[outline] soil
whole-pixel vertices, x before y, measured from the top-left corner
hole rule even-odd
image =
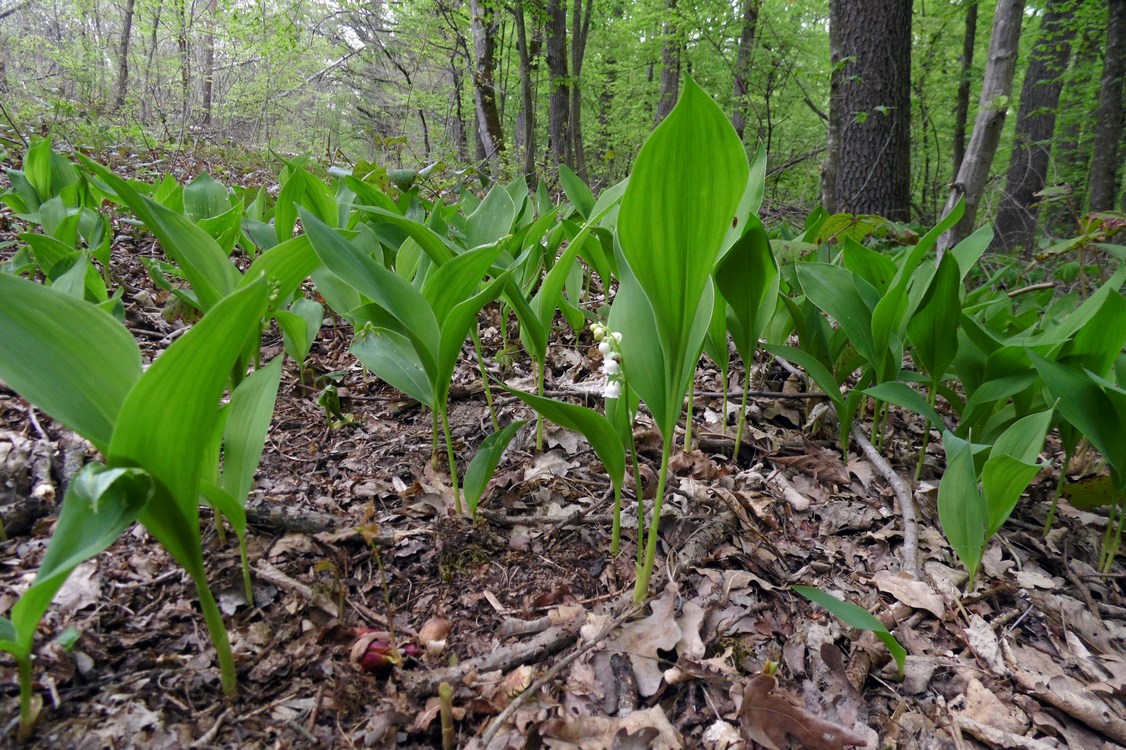
[[[523,427],[502,459],[475,521],[456,513],[444,461],[431,462],[431,414],[364,371],[348,354],[349,327],[335,320],[321,330],[303,374],[288,362],[250,510],[249,558],[255,569],[252,605],[246,601],[236,540],[204,509],[204,538],[210,581],[225,615],[240,674],[236,697],[222,695],[215,657],[189,580],[139,526],[75,573],[42,623],[36,648],[36,692],[45,703],[30,748],[442,748],[439,681],[452,686],[452,747],[641,748],[832,747],[913,748],[1111,748],[1126,744],[1123,571],[1095,573],[1106,517],[1063,506],[1050,534],[1040,533],[1056,478],[1044,471],[991,546],[972,591],[938,524],[935,500],[943,452],[930,440],[922,481],[911,483],[920,523],[919,578],[904,577],[902,514],[887,480],[853,446],[846,458],[835,443],[836,425],[791,373],[765,360],[752,367],[753,388],[776,395],[752,397],[745,449],[732,459],[735,395],[724,413],[719,371],[702,361],[693,412],[692,450],[675,455],[648,605],[631,608],[637,528],[636,489],[626,490],[621,551],[611,555],[609,480],[583,438],[547,425],[544,450],[534,450],[534,422]],[[63,428],[0,386],[0,511],[10,536],[0,544],[0,615],[8,611],[32,579],[50,538],[57,502],[76,466],[96,456]],[[139,259],[160,255],[154,240],[130,225],[117,223],[113,279],[126,289],[127,324],[152,358],[186,325],[146,276]],[[560,323],[551,352],[547,391],[582,402],[598,391],[598,352],[588,332],[577,336]],[[451,421],[461,471],[493,426],[471,346],[455,376]],[[909,653],[902,677],[881,641],[840,621],[793,591],[795,583],[819,587],[874,613]],[[530,365],[504,345],[517,340],[493,307],[480,318],[486,362],[498,379],[529,388]],[[896,412],[884,454],[903,478],[912,476],[924,426],[915,416]],[[0,744],[13,744],[18,697],[14,661],[0,655]],[[644,414],[636,432],[651,480],[659,462],[659,439]],[[400,651],[400,663],[370,672],[362,650],[370,640]],[[494,392],[498,422],[533,418],[518,400]],[[341,414],[329,415],[317,399],[329,384],[337,388]],[[24,229],[8,212],[0,212],[0,244]],[[281,339],[274,332],[263,338],[263,361],[282,354]]]

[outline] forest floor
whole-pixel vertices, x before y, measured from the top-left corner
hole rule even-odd
[[[140,527],[75,572],[45,619],[37,642],[36,689],[45,703],[31,748],[441,748],[438,683],[453,685],[453,743],[461,747],[638,748],[786,747],[827,748],[1115,748],[1126,745],[1126,604],[1121,567],[1107,577],[1094,570],[1107,518],[1063,506],[1050,535],[1041,532],[1055,478],[1045,471],[991,545],[973,591],[938,526],[935,500],[943,455],[932,439],[921,482],[912,484],[920,522],[919,579],[901,576],[902,516],[889,482],[855,448],[843,458],[835,442],[836,426],[792,374],[766,360],[753,367],[754,388],[775,394],[751,398],[746,449],[732,459],[735,393],[724,415],[717,368],[701,363],[690,452],[675,455],[650,601],[632,607],[637,512],[632,485],[624,503],[622,552],[611,557],[609,480],[583,437],[548,426],[543,453],[535,451],[532,425],[519,431],[494,477],[476,524],[454,513],[448,475],[431,467],[431,414],[362,370],[347,352],[351,331],[340,323],[323,328],[308,363],[310,387],[288,362],[249,514],[255,602],[245,601],[234,536],[219,540],[210,512],[204,511],[206,557],[214,591],[227,619],[239,672],[239,695],[227,700],[190,581]],[[92,451],[65,430],[0,386],[0,512],[12,533],[0,546],[0,613],[7,612],[38,569],[67,480]],[[167,300],[149,282],[139,258],[160,255],[152,238],[119,224],[112,276],[126,289],[127,323],[151,358],[174,340],[184,321],[165,316]],[[595,342],[562,330],[550,352],[547,391],[587,400],[600,389]],[[492,427],[471,347],[453,384],[452,430],[462,467]],[[909,653],[903,677],[875,637],[849,628],[790,589],[795,583],[817,586],[868,609],[886,623]],[[481,315],[489,368],[515,387],[532,388],[527,359],[504,349],[496,307]],[[388,631],[390,620],[405,657],[383,674],[360,670],[352,654],[368,629]],[[897,412],[885,454],[902,477],[911,476],[922,439],[921,422]],[[0,655],[0,745],[12,742],[18,692],[13,661]],[[635,431],[651,480],[659,460],[659,437],[643,413]],[[317,398],[327,383],[336,385],[346,424],[333,427]],[[513,397],[496,396],[501,423],[532,417]],[[0,212],[0,244],[22,230],[9,214]],[[282,354],[277,334],[263,338],[264,360]]]

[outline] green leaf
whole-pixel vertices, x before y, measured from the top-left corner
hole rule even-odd
[[[987,539],[997,532],[1009,517],[1029,483],[1043,467],[1036,459],[1042,447],[1054,412],[1049,410],[1027,416],[1013,423],[996,441],[982,470],[982,487],[987,514],[986,533]]]
[[[828,593],[814,587],[795,585],[791,588],[807,599],[825,608],[848,626],[874,633],[887,647],[897,665],[900,677],[904,674],[906,651],[883,624],[868,611],[850,602],[843,601]]]
[[[620,489],[624,480],[626,465],[626,448],[618,432],[606,417],[593,410],[583,406],[564,402],[520,391],[501,384],[506,391],[515,396],[548,419],[563,427],[580,433],[586,438],[604,466],[614,488]]]
[[[273,414],[282,371],[282,357],[276,357],[270,364],[257,370],[244,380],[234,391],[226,408],[228,412],[223,438],[222,488],[238,502],[243,505],[253,486],[255,473],[258,467]]]
[[[34,405],[89,440],[104,454],[110,443],[115,423],[127,395],[142,373],[139,347],[125,329],[107,313],[55,290],[12,276],[0,273],[0,378]]]
[[[639,153],[617,216],[621,250],[651,306],[658,335],[664,350],[666,420],[658,425],[667,441],[672,439],[672,426],[680,413],[680,375],[685,361],[698,355],[706,326],[696,326],[700,302],[747,184],[749,169],[744,148],[725,114],[707,94],[689,79],[674,109],[648,138]],[[628,359],[622,360],[628,379],[633,380]],[[622,330],[624,336],[641,335],[636,331]],[[698,329],[699,339],[691,339]],[[703,315],[710,317],[710,306]]]
[[[587,219],[591,216],[595,203],[595,198],[592,191],[580,177],[564,164],[559,164],[559,171],[560,181],[567,197],[583,219]]]
[[[843,267],[820,263],[800,263],[797,267],[798,279],[804,293],[815,305],[835,320],[847,334],[849,339],[857,350],[871,366],[875,367],[883,356],[876,350],[872,336],[872,311],[870,300],[879,298],[878,292],[865,280]]]
[[[497,184],[489,192],[486,197],[473,213],[466,218],[466,249],[471,249],[494,243],[508,235],[511,231],[516,209],[510,196],[503,186]]]
[[[142,470],[121,468],[112,469],[96,464],[87,464],[71,481],[47,550],[32,586],[22,594],[11,610],[11,628],[6,635],[0,631],[0,649],[25,658],[30,656],[35,631],[52,600],[71,573],[79,564],[96,556],[109,547],[136,518],[141,509],[153,495],[153,478]]]
[[[192,222],[199,223],[201,220],[219,216],[231,210],[230,194],[225,186],[204,172],[183,188],[184,215]]]
[[[527,422],[522,420],[513,422],[504,428],[491,434],[481,443],[476,454],[466,469],[462,487],[467,505],[471,514],[475,519],[478,503],[510,442],[517,432]]]
[[[350,351],[363,365],[396,389],[432,409],[436,408],[435,394],[431,385],[431,378],[421,361],[412,342],[404,335],[390,329],[373,326],[357,328]]]
[[[730,308],[729,328],[740,356],[748,366],[752,363],[761,333],[775,310],[780,282],[779,272],[764,227],[757,217],[750,215],[746,232],[728,251],[718,263],[715,273],[715,283]]]
[[[909,410],[921,415],[934,426],[939,429],[945,429],[945,423],[937,412],[920,393],[904,383],[896,381],[890,381],[865,389],[863,392],[874,398]]]
[[[907,334],[913,348],[912,357],[931,377],[931,381],[936,385],[940,382],[955,359],[958,347],[958,326],[951,323],[960,318],[960,301],[961,283],[957,258],[954,253],[948,253],[943,258],[918,308],[908,323]]]
[[[293,303],[288,311],[277,311],[274,316],[283,332],[285,352],[302,368],[324,319],[323,305],[301,297]]]
[[[840,392],[840,388],[831,371],[819,360],[804,350],[793,347],[766,343],[763,348],[775,356],[784,359],[802,367],[813,380],[816,385],[828,396],[839,409],[844,406],[844,397]]]
[[[956,553],[968,570],[972,583],[982,559],[986,537],[986,514],[976,475],[971,444],[955,436],[950,431],[943,431],[943,443],[947,460],[947,466],[940,482],[938,501],[939,518],[947,538]]]
[[[247,343],[257,334],[267,301],[266,283],[260,281],[228,296],[153,362],[127,397],[120,413],[107,456],[110,466],[136,466],[147,470],[157,481],[157,496],[141,513],[140,520],[197,581],[203,578],[198,515],[202,464],[218,413],[218,404],[234,366]]]

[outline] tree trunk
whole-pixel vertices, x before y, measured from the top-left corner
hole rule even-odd
[[[535,176],[535,115],[534,94],[532,86],[532,72],[531,55],[529,51],[523,0],[517,0],[514,7],[521,88],[521,107],[517,123],[517,140],[522,150],[522,170],[530,188],[534,186]]]
[[[474,62],[473,75],[478,141],[484,153],[483,159],[494,163],[498,162],[504,149],[503,136],[496,98],[495,75],[496,62],[495,35],[497,25],[494,13],[488,5],[488,0],[470,0],[471,31],[474,45]]]
[[[181,105],[181,127],[187,127],[191,109],[191,76],[190,57],[188,0],[179,0],[178,10],[179,14],[179,27],[177,31],[177,43],[180,55],[180,67],[182,100]]]
[[[212,120],[214,74],[215,70],[215,37],[214,32],[216,5],[216,0],[209,0],[206,25],[207,31],[204,48],[203,111],[203,123],[204,127],[210,127]]]
[[[128,65],[131,34],[134,14],[135,0],[127,0],[124,15],[120,43],[118,53],[118,71],[114,101],[111,108],[111,112],[115,112],[123,106],[126,98],[129,69]]]
[[[1119,145],[1122,137],[1123,123],[1123,80],[1126,75],[1126,0],[1108,0],[1108,19],[1106,43],[1098,106],[1095,122],[1095,133],[1089,192],[1089,210],[1094,211],[1104,211],[1115,210],[1119,164]]]
[[[971,0],[966,9],[965,27],[963,43],[963,51],[960,61],[961,67],[959,85],[955,108],[955,122],[953,146],[953,172],[956,176],[964,157],[965,151],[966,128],[968,117],[971,85],[971,75],[976,38],[978,15],[978,0]]]
[[[844,57],[843,47],[838,34],[830,33],[829,38],[831,67],[830,90],[830,102],[826,142],[826,155],[822,167],[821,189],[823,206],[831,213],[837,213],[839,209],[839,199],[837,193],[837,177],[839,170],[841,128],[840,124],[842,107],[840,100],[842,93],[843,75],[840,64]],[[830,0],[830,30],[834,27],[840,14],[840,5],[843,0]]]
[[[549,144],[552,156],[556,162],[573,166],[569,127],[570,95],[566,37],[566,6],[563,0],[548,0],[546,4],[546,59],[549,75],[549,115],[548,128]]]
[[[837,50],[841,56],[833,59],[833,66],[838,72],[839,95],[830,100],[838,109],[837,119],[839,152],[835,193],[838,211],[880,215],[900,222],[910,217],[910,67],[912,2],[907,0],[835,0],[831,5],[830,35],[837,38]]]
[[[970,141],[947,202],[944,215],[952,211],[960,198],[965,197],[965,211],[961,220],[940,237],[937,249],[939,256],[969,235],[973,228],[978,208],[1005,122],[1016,63],[1025,0],[998,0],[994,18],[988,58],[978,111]]]
[[[1023,82],[1012,153],[1003,197],[996,220],[993,247],[1011,251],[1017,248],[1031,249],[1037,220],[1036,194],[1043,189],[1048,169],[1057,110],[1062,86],[1061,76],[1066,71],[1076,27],[1072,20],[1073,10],[1071,0],[1049,0]]]
[[[666,0],[666,18],[663,31],[664,41],[662,52],[662,67],[660,79],[660,90],[655,119],[658,124],[672,111],[678,99],[680,75],[680,59],[681,43],[679,37],[678,27],[675,17],[678,0]]]
[[[746,115],[751,56],[754,44],[762,0],[742,0],[742,24],[735,66],[732,99],[732,123],[740,138],[744,137],[747,120]]]
[[[574,0],[572,22],[572,73],[570,98],[570,137],[575,171],[584,181],[588,179],[583,141],[581,112],[582,108],[581,77],[594,0],[587,0],[584,7],[582,0]]]

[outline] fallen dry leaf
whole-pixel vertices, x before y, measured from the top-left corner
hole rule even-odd
[[[751,678],[745,687],[739,715],[745,738],[772,750],[783,750],[787,745],[787,738],[792,737],[809,750],[843,750],[847,747],[867,745],[867,740],[850,730],[821,718],[794,703],[783,692],[774,693],[778,681],[770,675],[760,674]]]
[[[661,597],[652,601],[652,613],[649,617],[623,626],[619,634],[607,641],[607,649],[628,654],[635,674],[640,695],[647,697],[656,693],[663,678],[663,671],[659,664],[658,651],[673,649],[680,640],[682,633],[675,617],[676,586],[669,585]]]
[[[668,720],[663,710],[658,705],[648,709],[634,712],[623,718],[614,718],[591,716],[579,716],[548,720],[541,726],[540,731],[545,746],[554,750],[645,750],[675,750],[684,746],[681,736]]]
[[[894,574],[889,571],[881,571],[873,578],[880,591],[890,594],[902,603],[915,609],[927,610],[940,620],[945,616],[945,603],[942,597],[929,585],[925,582],[917,580],[909,574],[905,573]]]

